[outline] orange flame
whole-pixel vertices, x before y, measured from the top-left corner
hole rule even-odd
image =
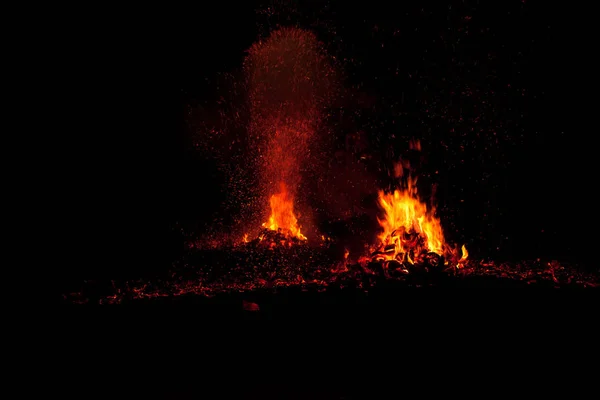
[[[462,268],[465,266],[465,262],[467,261],[469,253],[468,252],[465,246],[466,245],[462,245],[461,250],[461,257],[458,261],[457,265],[455,266],[459,269]]]
[[[325,116],[323,110],[330,104],[337,87],[335,70],[324,46],[312,32],[296,28],[283,28],[271,32],[270,36],[253,44],[248,51],[248,55],[244,62],[250,115],[249,138],[253,163],[259,174],[256,178],[255,194],[270,196],[270,217],[263,227],[270,231],[260,235],[269,243],[294,244],[296,240],[288,241],[282,238],[306,240],[300,229],[294,210],[295,194],[302,181],[302,168],[311,157],[311,147],[321,140],[316,133]],[[272,186],[281,182],[282,187],[279,193]]]
[[[378,236],[384,246],[394,244],[396,253],[408,253],[415,245],[412,234],[417,234],[424,240],[423,247],[428,251],[443,256],[445,242],[440,220],[434,215],[435,209],[428,210],[427,205],[421,202],[416,195],[415,180],[408,179],[408,190],[396,190],[392,193],[379,192],[379,203],[384,211],[384,218],[378,220],[383,232]]]
[[[460,260],[458,261],[465,261],[468,257],[468,252],[465,246],[466,245],[462,245],[461,252],[462,250],[462,256]]]
[[[303,240],[307,239],[302,233],[296,217],[294,213],[293,200],[292,196],[288,192],[285,184],[281,183],[280,186],[280,193],[271,196],[270,201],[271,214],[268,222],[263,224],[264,227],[274,231],[280,230],[287,235],[291,237],[296,237]]]
[[[409,160],[402,160],[394,165],[393,171],[394,177],[399,179],[406,175],[406,184],[405,189],[389,192],[379,191],[378,202],[384,213],[383,219],[377,218],[382,230],[379,236],[380,242],[374,254],[375,260],[396,260],[413,264],[428,253],[433,253],[446,258],[452,263],[457,262],[459,267],[463,265],[468,256],[466,246],[462,245],[462,256],[459,256],[459,251],[457,247],[453,249],[446,244],[440,220],[435,215],[435,207],[428,208],[426,204],[420,201],[417,192],[416,179],[410,175],[411,166]],[[421,142],[416,140],[409,140],[409,148],[414,151],[422,151]]]

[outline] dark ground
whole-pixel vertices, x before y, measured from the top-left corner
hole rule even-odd
[[[61,372],[62,379],[52,384],[62,396],[105,395],[144,398],[316,398],[378,398],[424,391],[445,393],[476,394],[493,388],[496,393],[530,393],[581,396],[593,387],[598,333],[594,316],[597,292],[583,291],[526,290],[496,291],[482,288],[469,290],[417,290],[376,293],[368,300],[364,295],[348,292],[341,296],[293,293],[253,298],[261,307],[261,312],[243,311],[240,298],[233,297],[206,308],[198,297],[178,303],[136,302],[109,311],[94,307],[72,311],[55,332],[61,339],[53,367]]]

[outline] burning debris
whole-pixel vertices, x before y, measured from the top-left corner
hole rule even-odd
[[[289,230],[284,230],[281,228],[277,228],[276,230],[268,228],[263,228],[261,232],[257,238],[249,242],[247,242],[249,246],[260,247],[271,249],[278,247],[290,247],[296,245],[301,245],[306,244],[306,238],[292,235]]]
[[[270,200],[271,212],[268,222],[263,224],[264,228],[258,238],[259,242],[265,241],[269,246],[281,244],[283,245],[287,244],[290,245],[300,243],[308,240],[301,232],[294,210],[293,200],[290,197],[285,184],[280,184],[281,189],[279,193],[272,196]]]
[[[248,234],[244,235],[243,242],[254,247],[262,247],[272,249],[276,247],[289,247],[306,243],[307,239],[302,233],[294,211],[293,201],[289,196],[286,185],[282,183],[280,193],[273,195],[270,200],[271,212],[268,222],[262,224],[262,228],[258,236],[252,241],[248,241]]]
[[[440,220],[435,214],[435,207],[430,208],[423,202],[419,198],[416,184],[417,180],[408,174],[406,181],[402,181],[406,170],[410,170],[410,163],[406,161],[396,163],[393,169],[394,177],[398,179],[399,185],[404,188],[387,192],[382,190],[378,194],[378,203],[383,213],[383,217],[377,219],[382,230],[378,237],[379,241],[372,249],[371,257],[362,257],[360,261],[363,265],[380,263],[383,270],[390,274],[407,274],[412,271],[421,270],[426,272],[462,268],[468,257],[468,253],[464,244],[459,253],[458,248],[449,246],[446,242]],[[421,151],[421,143],[415,140],[409,143],[411,150]]]

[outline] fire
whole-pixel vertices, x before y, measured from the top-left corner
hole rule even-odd
[[[264,223],[263,227],[273,231],[279,231],[289,237],[295,237],[299,239],[306,240],[306,237],[301,233],[301,229],[298,223],[297,217],[294,213],[293,198],[289,193],[285,184],[281,182],[280,187],[280,192],[271,196],[270,201],[271,214],[268,222]]]
[[[463,261],[467,259],[468,257],[468,252],[465,246],[466,245],[462,245],[461,252],[462,250],[462,256],[460,261]]]
[[[249,49],[244,64],[250,117],[248,131],[250,161],[256,170],[255,183],[251,189],[262,198],[269,199],[270,216],[258,237],[263,246],[289,246],[306,240],[294,211],[298,190],[304,178],[302,173],[315,155],[311,151],[320,141],[319,130],[325,117],[323,111],[331,102],[335,87],[335,70],[323,44],[319,42],[316,35],[310,31],[289,27],[275,30],[267,37],[254,43]],[[263,216],[264,209],[257,209],[251,219],[254,224]],[[273,188],[274,183],[281,185],[279,190]]]
[[[461,250],[461,257],[458,261],[457,268],[461,268],[464,267],[464,263],[467,261],[469,253],[468,252],[465,246],[466,245],[462,245]]]
[[[405,266],[420,263],[425,263],[431,265],[440,265],[440,263],[462,269],[469,255],[464,244],[461,249],[447,245],[440,220],[436,215],[434,207],[429,207],[419,199],[417,191],[416,180],[409,175],[404,189],[397,189],[392,192],[378,191],[378,202],[383,212],[382,218],[377,218],[382,231],[378,236],[379,242],[371,256],[373,261],[396,261]],[[404,168],[400,163],[394,166],[394,173],[396,178],[400,178],[404,173],[404,169],[410,167],[406,162]],[[410,147],[416,150],[420,150],[420,145],[415,144]]]
[[[435,207],[429,207],[420,200],[417,191],[417,180],[411,174],[411,163],[406,159],[395,164],[393,168],[393,174],[402,188],[392,192],[378,191],[378,202],[383,212],[383,218],[377,218],[382,230],[378,237],[379,242],[371,256],[372,261],[393,261],[400,264],[395,267],[408,272],[405,266],[425,263],[432,266],[443,264],[461,268],[468,257],[466,247],[462,245],[462,257],[457,246],[453,248],[446,244],[442,227],[440,220],[436,215]],[[423,151],[419,140],[409,140],[409,150],[417,152]],[[402,177],[407,177],[403,182]]]
[[[408,189],[404,190],[396,190],[392,193],[379,192],[379,204],[384,212],[384,218],[377,220],[384,231],[378,236],[384,246],[394,245],[395,254],[405,254],[410,257],[423,252],[423,251],[443,255],[445,241],[440,221],[435,215],[435,209],[429,210],[426,204],[420,201],[416,195],[416,188],[415,181],[409,179]]]

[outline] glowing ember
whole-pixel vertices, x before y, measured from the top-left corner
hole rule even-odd
[[[302,234],[296,217],[294,213],[293,201],[289,195],[285,184],[281,183],[281,189],[280,193],[273,195],[270,200],[271,214],[268,222],[263,224],[264,227],[274,231],[280,231],[286,236],[299,238],[306,241],[306,237]]]

